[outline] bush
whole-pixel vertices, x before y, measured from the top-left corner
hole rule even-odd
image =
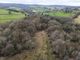
[[[52,32],[51,33],[49,37],[50,39],[54,41],[55,40],[60,39],[64,40],[64,33],[60,31],[57,30]]]
[[[80,60],[80,52],[79,52],[76,58],[76,60]]]
[[[23,51],[24,50],[33,50],[34,49],[36,45],[34,44],[36,44],[34,38],[33,40],[33,36],[36,31],[36,29],[34,23],[32,23],[32,22],[28,20],[29,21],[24,20],[23,21],[15,22],[12,23],[8,26],[10,27],[5,28],[2,32],[1,36],[0,37],[0,56],[11,56]]]
[[[75,31],[75,26],[71,26],[67,24],[63,25],[63,30],[68,33],[73,32],[71,31]]]
[[[72,23],[73,21],[73,19],[68,17],[54,17],[55,20],[62,24],[68,23]]]
[[[56,25],[61,26],[61,24],[55,20],[51,20],[48,22],[48,26],[52,26]]]
[[[54,54],[59,58],[63,58],[63,56],[64,56],[66,52],[66,48],[65,41],[58,39],[60,40],[57,40],[53,42],[52,43],[52,48],[51,46],[53,53]]]
[[[75,24],[76,28],[76,30],[80,30],[80,24]]]
[[[40,23],[46,23],[47,24],[50,19],[50,17],[48,16],[41,16],[40,19]]]
[[[1,54],[0,55],[3,56],[11,56],[15,54],[16,52],[14,51],[16,51],[13,45],[11,44],[7,44],[6,47],[1,50]]]

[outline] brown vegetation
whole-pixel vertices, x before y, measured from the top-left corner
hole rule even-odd
[[[20,58],[22,57],[19,57],[19,53],[20,55],[21,56],[23,55],[22,60],[27,60],[25,59],[30,60],[68,60],[72,59],[75,60],[79,60],[80,58],[80,47],[79,49],[80,45],[80,25],[78,24],[74,24],[73,19],[71,18],[56,17],[44,16],[33,16],[32,18],[30,17],[26,19],[20,21],[12,22],[5,24],[0,25],[0,57],[9,57],[10,55],[10,59],[12,57],[14,57],[18,55],[18,58]],[[17,59],[15,60],[20,60],[18,59]]]

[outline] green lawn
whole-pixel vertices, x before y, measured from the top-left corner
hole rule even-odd
[[[25,17],[25,15],[21,13],[11,12],[13,13],[9,15],[8,12],[8,10],[2,9],[0,9],[0,23],[4,23],[9,21],[18,20]]]
[[[52,16],[57,16],[64,17],[68,17],[72,16],[72,13],[67,13],[60,11],[56,12],[54,12],[44,13],[49,15]]]

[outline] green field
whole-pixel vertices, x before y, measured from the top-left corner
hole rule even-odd
[[[12,12],[12,14],[10,14],[9,15],[8,10],[2,9],[0,9],[0,23],[4,23],[9,21],[18,20],[25,17],[25,15],[21,13]]]
[[[12,12],[12,14],[7,13],[10,11],[4,9],[0,9],[0,23],[4,23],[10,21],[16,20],[20,20],[20,19],[25,17],[25,15],[19,12],[20,13],[14,12]],[[74,14],[70,13],[66,13],[62,11],[53,11],[51,12],[45,12],[42,14],[46,15],[46,14],[51,16],[55,16],[66,17],[70,17]]]
[[[49,15],[52,16],[56,16],[65,17],[69,17],[73,15],[72,13],[67,13],[60,11],[56,11],[58,12],[54,12],[44,13]]]

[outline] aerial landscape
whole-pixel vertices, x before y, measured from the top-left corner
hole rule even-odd
[[[33,0],[28,1],[24,0],[1,0],[0,3],[0,60],[80,60],[80,1],[78,0],[60,0],[62,1],[54,0],[50,0],[50,3],[49,0],[37,0],[33,1]]]

